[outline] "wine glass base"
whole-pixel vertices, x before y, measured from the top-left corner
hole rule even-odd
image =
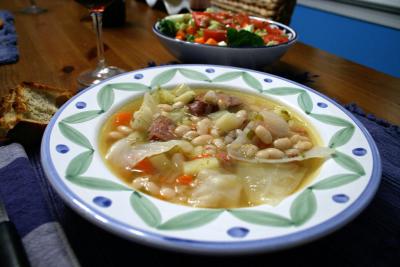
[[[35,5],[32,5],[28,7],[22,9],[21,12],[27,14],[38,14],[42,13],[47,12],[47,9],[42,8]]]
[[[90,70],[86,71],[80,74],[77,79],[79,84],[86,86],[97,84],[104,80],[125,72],[125,70],[112,66],[108,66],[100,69]]]

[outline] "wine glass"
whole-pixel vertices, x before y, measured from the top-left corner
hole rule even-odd
[[[88,70],[80,74],[77,79],[80,84],[86,86],[96,84],[100,82],[105,79],[112,77],[125,71],[117,67],[107,65],[105,60],[104,53],[104,49],[102,35],[102,16],[104,11],[107,6],[113,2],[113,0],[75,0],[79,3],[83,5],[89,9],[91,17],[93,22],[93,26],[96,32],[97,42],[97,67],[93,70]]]
[[[27,7],[22,9],[21,12],[27,14],[39,14],[47,11],[47,9],[39,7],[36,3],[36,0],[30,0],[30,6]]]

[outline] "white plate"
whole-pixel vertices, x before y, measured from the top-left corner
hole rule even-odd
[[[43,138],[41,153],[43,167],[52,185],[68,205],[95,224],[128,239],[163,248],[209,254],[235,254],[278,250],[310,241],[328,234],[347,223],[362,211],[371,200],[379,184],[381,172],[380,158],[375,144],[368,132],[348,111],[327,97],[313,90],[288,80],[265,73],[232,67],[209,65],[173,65],[145,69],[122,74],[85,90],[67,102],[52,119]],[[318,131],[325,145],[336,148],[335,154],[322,165],[320,173],[309,185],[285,199],[275,207],[264,205],[249,208],[231,209],[201,209],[172,204],[130,189],[106,167],[98,151],[98,133],[104,121],[122,105],[134,97],[158,85],[173,86],[182,83],[205,85],[231,86],[246,91],[259,93],[269,98],[282,102],[303,115]]]

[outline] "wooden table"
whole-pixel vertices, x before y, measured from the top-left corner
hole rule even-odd
[[[16,64],[12,64],[0,66],[0,95],[4,94],[7,90],[22,81],[35,81],[67,89],[77,89],[76,77],[82,71],[95,66],[96,60],[95,35],[91,28],[91,24],[87,17],[87,10],[72,0],[66,0],[38,1],[39,5],[48,8],[49,12],[38,15],[25,15],[15,11],[27,5],[29,1],[9,0],[0,2],[0,9],[6,9],[15,13],[20,59]],[[288,77],[295,77],[312,78],[312,81],[303,80],[309,86],[344,104],[352,102],[356,103],[366,111],[396,124],[400,124],[400,79],[395,78],[338,57],[323,51],[298,42],[279,62],[265,69],[269,72]],[[150,9],[146,4],[132,0],[127,0],[127,23],[125,27],[104,29],[105,55],[109,64],[118,66],[127,70],[133,70],[146,67],[151,60],[158,64],[168,62],[175,59],[161,45],[153,34],[151,29],[154,22],[165,15],[164,11]]]

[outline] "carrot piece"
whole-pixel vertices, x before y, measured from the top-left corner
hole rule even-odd
[[[216,45],[219,43],[217,41],[212,38],[208,38],[206,42],[205,43],[205,44],[212,45]]]
[[[194,177],[191,175],[183,175],[179,177],[176,180],[176,182],[182,185],[188,185],[192,182]]]
[[[177,30],[176,37],[180,36],[184,39],[186,35],[184,31],[183,30],[179,30],[178,32]]]
[[[155,170],[151,162],[147,157],[139,162],[134,166],[135,170],[141,171],[142,172],[146,174],[153,174]]]
[[[178,35],[174,38],[180,40],[184,40],[184,39],[182,36],[178,36]]]
[[[196,31],[196,29],[192,26],[188,26],[186,30],[187,34],[189,34],[194,35]]]
[[[132,119],[132,113],[130,112],[120,112],[115,115],[114,121],[114,125],[118,126],[121,125],[128,125]]]
[[[195,43],[204,44],[204,37],[198,37],[194,39]]]
[[[195,159],[206,158],[213,156],[207,153],[202,153],[204,154],[197,155],[195,158]]]

